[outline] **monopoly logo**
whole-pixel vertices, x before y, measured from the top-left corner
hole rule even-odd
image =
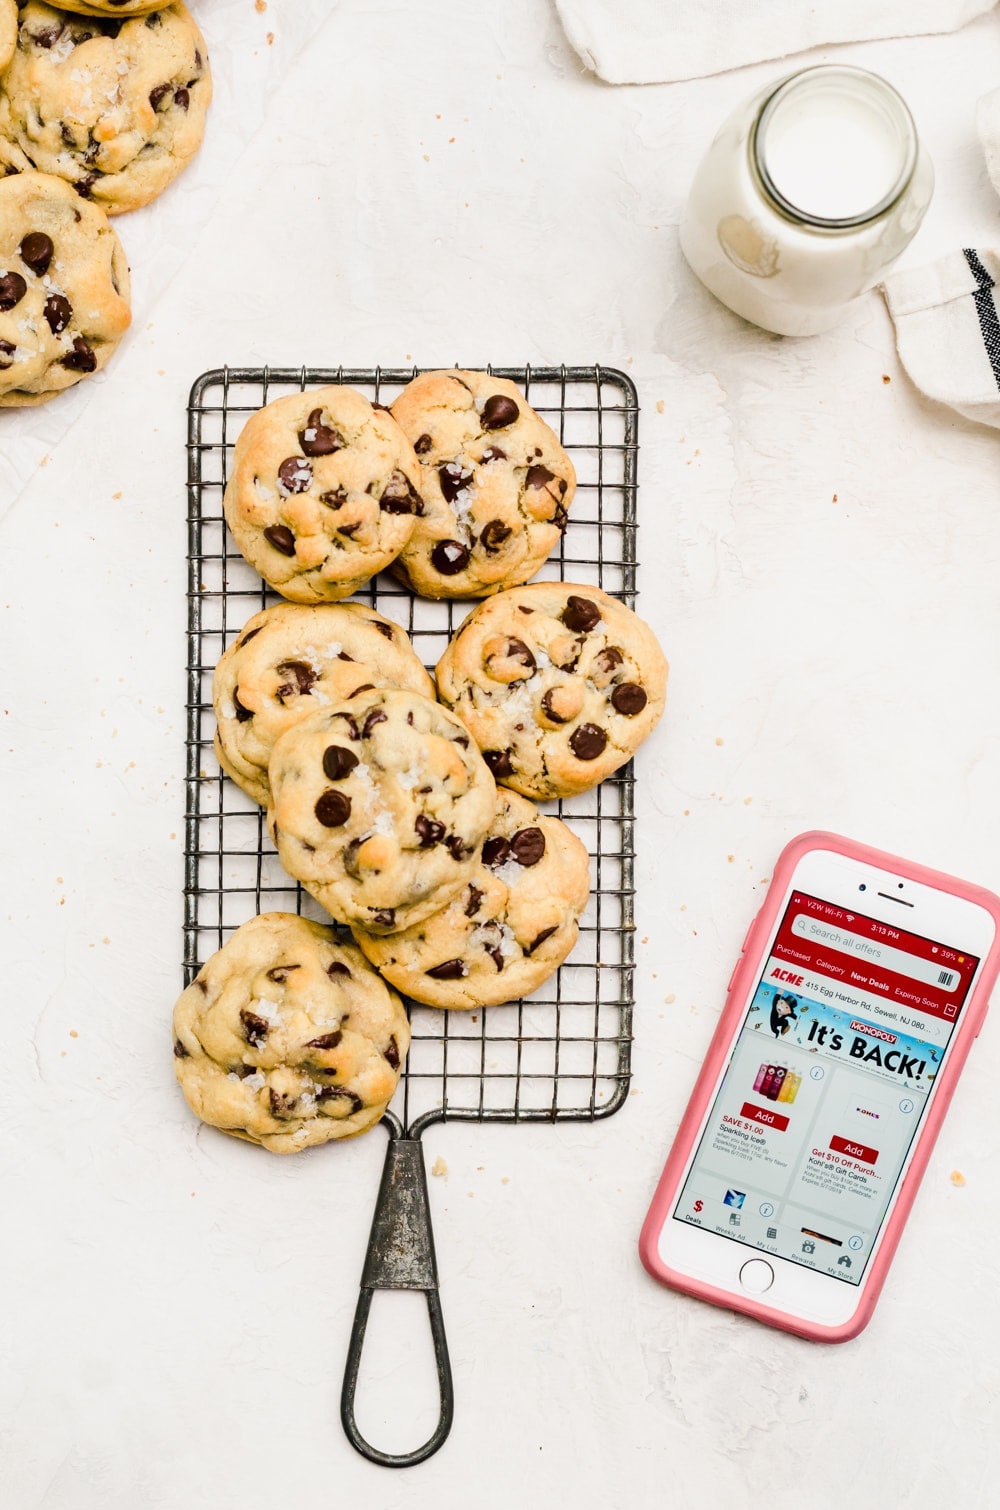
[[[783,968],[777,967],[772,970],[770,978],[775,979],[801,987],[805,981],[803,976]]]
[[[894,1044],[898,1041],[897,1036],[881,1028],[853,1020],[850,1031],[863,1033],[871,1037],[877,1038],[889,1044]]]

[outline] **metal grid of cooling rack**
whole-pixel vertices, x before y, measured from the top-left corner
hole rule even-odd
[[[526,1000],[472,1012],[448,1012],[410,1003],[412,1044],[392,1110],[411,1131],[436,1120],[540,1121],[591,1120],[614,1113],[626,1098],[630,1076],[634,953],[634,781],[630,764],[588,794],[540,806],[564,819],[586,843],[591,859],[592,892],[574,952],[551,980]],[[248,416],[275,397],[309,388],[344,382],[386,405],[421,369],[222,369],[206,372],[193,385],[188,410],[188,672],[185,855],[185,984],[238,926],[259,912],[284,909],[329,922],[316,903],[283,871],[267,834],[262,811],[220,771],[213,750],[212,676],[216,661],[250,616],[277,598],[242,559],[224,525],[222,502],[233,444]],[[606,367],[525,368],[487,369],[517,383],[572,456],[579,481],[565,536],[538,577],[595,583],[632,606],[635,598],[638,401],[628,376]],[[474,602],[421,600],[384,572],[356,597],[402,625],[430,670]]]

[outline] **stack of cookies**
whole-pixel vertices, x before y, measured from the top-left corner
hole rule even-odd
[[[388,411],[343,386],[283,397],[251,417],[237,443],[225,500],[226,519],[247,560],[287,599],[254,615],[223,655],[215,671],[216,748],[221,768],[267,811],[268,828],[285,869],[354,937],[356,949],[321,968],[337,934],[288,915],[270,914],[240,928],[182,996],[175,1013],[175,1067],[190,1104],[204,1119],[280,1152],[355,1133],[377,1121],[393,1091],[408,1039],[385,1004],[400,990],[413,1000],[449,1010],[488,1007],[522,998],[547,980],[573,949],[590,888],[586,847],[559,818],[541,814],[530,799],[569,797],[595,786],[628,760],[663,711],[667,666],[653,633],[633,612],[595,586],[548,581],[526,585],[561,535],[576,487],[572,464],[556,437],[513,384],[476,372],[438,372],[415,378]],[[345,597],[385,566],[425,595],[486,598],[465,619],[436,668],[436,688],[399,625]],[[380,1006],[369,1032],[356,1006],[360,991]],[[350,1016],[352,1053],[343,1051]]]
[[[41,404],[106,364],[130,321],[128,269],[120,242],[106,217],[141,207],[160,194],[188,163],[200,145],[212,89],[204,39],[185,5],[154,0],[71,0],[70,7],[57,9],[38,0],[0,0],[0,175],[0,272],[0,406]]]

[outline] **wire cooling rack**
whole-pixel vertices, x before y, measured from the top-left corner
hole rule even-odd
[[[630,764],[588,794],[541,806],[563,818],[584,841],[590,854],[592,892],[574,952],[549,982],[526,1000],[473,1012],[447,1012],[410,1003],[412,1043],[391,1113],[415,1136],[432,1120],[534,1121],[591,1120],[616,1112],[627,1095],[630,1074],[634,958],[633,907],[634,821],[633,776]],[[194,383],[189,404],[189,518],[188,669],[185,879],[185,984],[237,927],[260,911],[292,910],[328,923],[320,907],[283,872],[267,833],[262,811],[220,772],[213,750],[212,676],[216,662],[250,616],[277,599],[241,557],[226,530],[221,505],[234,443],[249,414],[283,394],[335,383],[346,383],[385,405],[422,369],[220,369],[206,372]],[[624,373],[606,367],[525,368],[488,369],[517,383],[572,456],[579,483],[565,536],[539,577],[596,584],[633,606],[635,595],[638,402],[634,385]],[[381,574],[357,597],[404,627],[431,670],[474,601],[434,602],[416,597],[387,574]]]

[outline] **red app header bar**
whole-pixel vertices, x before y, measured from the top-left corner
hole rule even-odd
[[[788,966],[781,969],[779,978],[794,984],[796,968],[843,982],[847,986],[883,997],[894,1005],[952,1022],[957,1020],[979,961],[976,957],[956,951],[901,928],[897,928],[799,892],[793,892],[771,953]]]

